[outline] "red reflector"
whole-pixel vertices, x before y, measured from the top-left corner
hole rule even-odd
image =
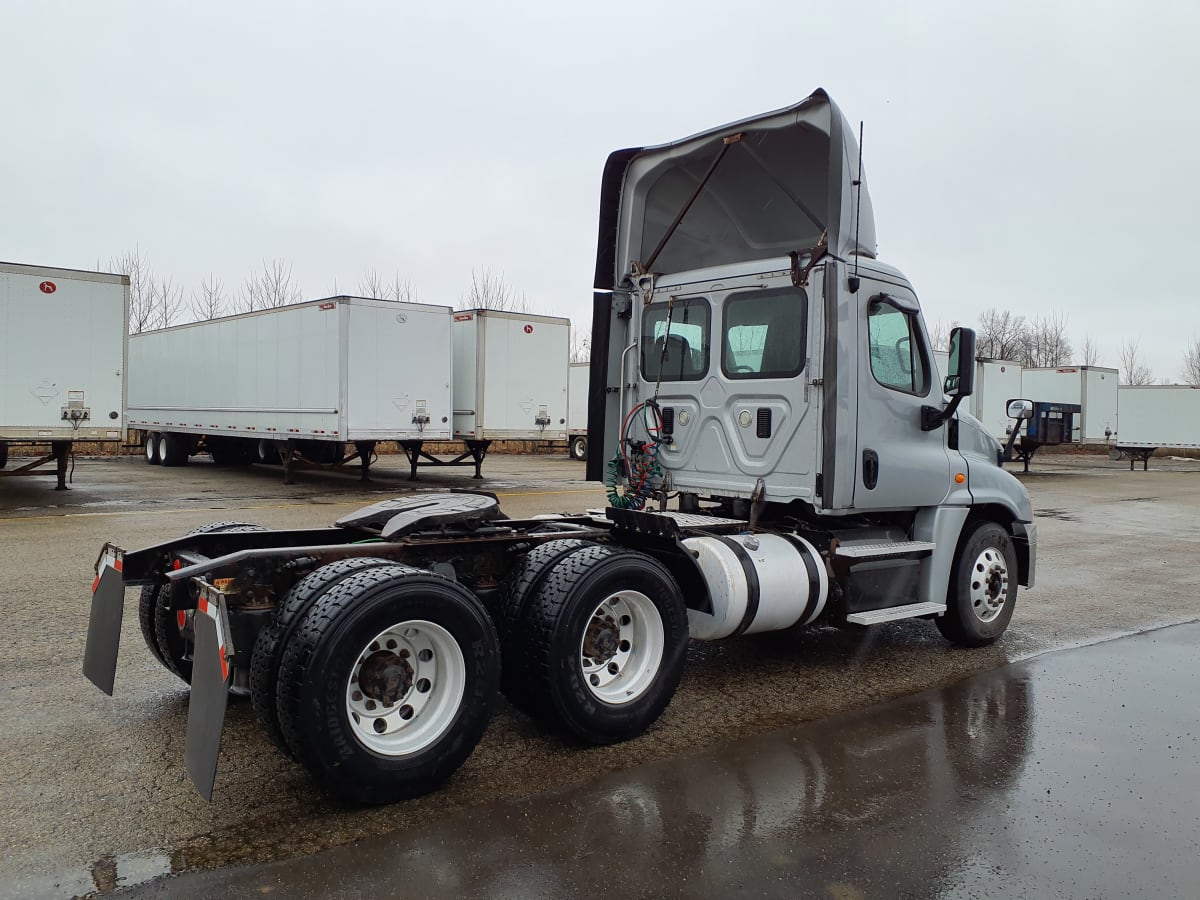
[[[183,610],[178,610],[177,613],[177,621],[179,629],[182,630],[186,625],[186,612]]]
[[[176,559],[173,563],[173,569],[178,570],[182,568],[182,564],[180,560]]]

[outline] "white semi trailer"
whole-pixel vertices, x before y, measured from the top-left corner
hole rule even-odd
[[[42,467],[54,463],[58,490],[67,490],[67,467],[74,441],[121,443],[125,441],[126,338],[128,329],[129,279],[124,275],[0,262],[0,477],[42,474]],[[20,466],[6,471],[13,447],[28,446],[35,456]]]
[[[971,413],[982,422],[986,430],[999,441],[1003,443],[1007,438],[1014,421],[1008,417],[1007,407],[1009,400],[1022,397],[1022,368],[1020,364],[1009,360],[987,360],[976,361],[975,393],[971,396]]]
[[[496,440],[537,441],[561,441],[567,438],[567,416],[570,321],[564,318],[482,309],[455,311],[453,326],[454,379],[454,437],[486,444]]]
[[[577,460],[586,460],[588,453],[587,415],[589,391],[590,365],[586,363],[571,363],[569,374],[568,407],[567,423],[568,427],[568,445],[570,458]]]
[[[1117,392],[1117,413],[1116,447],[1129,456],[1131,471],[1135,461],[1142,461],[1144,469],[1148,469],[1148,459],[1159,448],[1200,450],[1200,388],[1184,385],[1122,385]]]
[[[364,481],[377,442],[396,441],[415,466],[424,442],[451,439],[450,307],[340,296],[138,334],[129,338],[129,425],[141,431],[146,463],[181,467],[196,453],[209,453],[217,464],[282,463],[288,482],[296,464],[338,465],[357,459]]]
[[[1118,426],[1118,395],[1119,373],[1115,368],[1079,365],[1074,366],[1026,368],[1023,372],[1020,391],[1012,393],[1011,398],[1019,397],[1038,403],[1078,405],[1081,413],[1076,417],[1071,441],[1083,443],[1109,443]]]
[[[150,652],[191,684],[186,762],[201,793],[211,796],[228,693],[232,685],[248,688],[262,727],[329,790],[358,803],[387,802],[431,790],[464,762],[484,731],[497,684],[520,709],[591,744],[612,743],[645,733],[666,709],[681,679],[689,639],[708,641],[820,623],[861,627],[903,619],[929,619],[951,642],[976,647],[999,639],[1014,613],[1018,585],[1034,584],[1036,532],[1027,491],[998,464],[996,441],[970,416],[956,414],[975,377],[974,332],[954,329],[945,382],[939,383],[915,291],[901,271],[876,259],[874,221],[852,128],[822,90],[797,104],[668,144],[612,153],[602,176],[588,435],[608,453],[589,453],[587,478],[607,483],[612,505],[602,514],[505,519],[494,496],[480,493],[414,494],[375,504],[321,530],[267,531],[229,522],[131,553],[106,544],[97,571],[83,672],[103,690],[112,693],[126,584],[142,587],[138,614]]]

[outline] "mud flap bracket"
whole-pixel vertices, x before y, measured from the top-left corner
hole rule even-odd
[[[92,589],[92,601],[82,671],[89,680],[109,696],[113,695],[124,605],[123,550],[110,543],[105,543],[96,565],[96,575]]]
[[[187,730],[185,761],[189,775],[198,792],[208,801],[212,799],[232,671],[231,661],[234,651],[224,594],[206,582],[196,579],[199,589],[198,607],[194,620],[195,645]]]

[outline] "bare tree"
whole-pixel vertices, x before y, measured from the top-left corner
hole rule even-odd
[[[147,330],[169,326],[176,320],[183,305],[183,290],[174,286],[171,278],[156,279],[148,262],[140,252],[140,246],[110,260],[108,266],[109,271],[128,276],[130,281],[130,302],[129,325],[130,333],[136,334]]]
[[[202,282],[198,291],[193,291],[190,306],[192,312],[195,319],[200,321],[218,318],[224,314],[223,283],[210,273]]]
[[[1193,336],[1189,344],[1185,349],[1182,376],[1184,382],[1195,387],[1200,387],[1200,337]]]
[[[165,328],[175,323],[184,305],[184,289],[180,286],[175,286],[170,276],[150,281],[150,292],[152,299],[152,309],[151,328]]]
[[[945,351],[949,349],[949,340],[950,332],[960,324],[957,320],[952,320],[949,324],[939,319],[932,323],[930,327],[930,338],[932,345],[932,349],[936,351]]]
[[[293,280],[291,264],[276,258],[269,263],[264,259],[261,273],[250,274],[244,282],[241,293],[240,304],[242,311],[247,312],[263,309],[275,308],[299,302],[302,298],[302,290]]]
[[[1071,363],[1072,346],[1067,335],[1067,317],[1058,313],[1051,313],[1043,317],[1035,317],[1026,330],[1026,344],[1021,355],[1015,358],[1027,367],[1056,367]]]
[[[1139,351],[1140,340],[1136,338],[1131,338],[1124,341],[1121,348],[1121,375],[1125,384],[1132,385],[1148,385],[1154,383],[1154,377],[1150,367],[1141,358]]]
[[[487,309],[523,313],[531,312],[529,301],[524,293],[516,293],[506,282],[502,273],[497,274],[485,267],[480,270],[472,270],[470,287],[465,295],[460,300],[460,309]]]
[[[985,311],[980,315],[976,349],[977,355],[984,358],[1021,361],[1028,341],[1028,326],[1024,318],[1009,311],[999,311],[992,308]]]
[[[1099,360],[1099,353],[1098,348],[1093,338],[1089,335],[1085,335],[1080,351],[1079,356],[1081,364],[1085,366],[1094,366],[1098,364]]]
[[[384,279],[377,270],[369,269],[359,281],[359,291],[362,296],[370,298],[401,302],[416,302],[416,293],[409,279],[402,279],[397,272],[390,281]]]
[[[590,333],[581,331],[573,323],[570,327],[570,363],[585,363],[590,362]]]

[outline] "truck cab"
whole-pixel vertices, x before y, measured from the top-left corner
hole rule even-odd
[[[1036,538],[1028,495],[1021,483],[999,467],[995,441],[956,405],[973,390],[974,333],[956,329],[948,376],[940,380],[915,289],[901,271],[877,258],[874,216],[857,143],[846,118],[821,90],[794,106],[717,128],[671,144],[618,151],[608,161],[603,182],[595,296],[590,434],[604,437],[589,463],[589,478],[609,477],[620,499],[646,507],[676,496],[683,512],[715,512],[747,522],[749,530],[775,529],[785,520],[812,531],[846,618],[862,623],[921,615],[944,621],[963,544],[986,524],[1000,560],[1012,548],[1012,584],[1033,584]],[[997,613],[983,630],[969,616],[949,631],[972,642],[995,638],[1002,616]],[[651,454],[658,477],[631,486],[628,469],[641,451]],[[838,554],[853,545],[872,549],[838,563]],[[619,458],[604,471],[614,448]]]

